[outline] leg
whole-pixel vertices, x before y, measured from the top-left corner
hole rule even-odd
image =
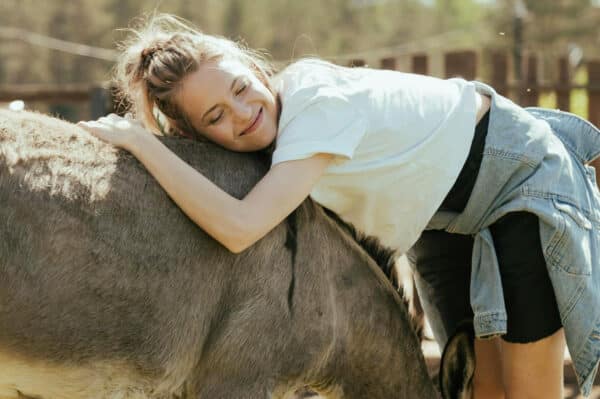
[[[506,396],[507,399],[531,399],[535,398],[554,399],[564,398],[563,385],[563,369],[565,342],[563,328],[550,336],[531,343],[521,344],[502,342],[502,357]]]
[[[498,338],[487,340],[476,339],[475,344],[476,361],[477,365],[473,383],[473,398],[499,399],[522,398],[563,398],[563,372],[564,338],[562,329],[550,336],[532,343],[522,344],[509,343]],[[549,383],[539,384],[531,383],[542,381]]]
[[[563,398],[564,335],[554,293],[541,247],[539,236],[539,222],[535,215],[517,211],[504,216],[491,227],[495,247],[499,262],[508,319],[507,324],[508,330],[506,335],[502,337],[501,349],[503,382],[507,399],[519,398]]]
[[[426,312],[430,318],[439,316],[442,331],[438,328],[434,332],[438,341],[445,341],[455,330],[463,319],[472,319],[473,315],[470,305],[469,291],[473,240],[470,236],[453,234],[442,231],[425,231],[417,242],[408,253],[408,257],[415,270],[415,275]],[[476,366],[473,384],[476,399],[482,398],[499,399],[503,397],[502,375],[497,371],[501,369],[499,339],[493,340],[475,340],[475,346]]]
[[[475,373],[473,381],[473,399],[505,399],[503,381],[501,343],[499,338],[483,340],[479,339],[475,339],[475,350],[476,364]]]
[[[432,326],[437,341],[443,343],[451,336],[462,321],[466,319],[472,319],[473,315],[470,304],[469,293],[473,239],[469,236],[448,233],[444,231],[431,230],[424,231],[419,239],[407,253],[407,257],[414,270],[414,278],[427,316],[431,321],[435,320]]]

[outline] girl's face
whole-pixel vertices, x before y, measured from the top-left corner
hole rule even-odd
[[[230,150],[242,152],[256,151],[266,148],[275,140],[277,133],[277,103],[275,95],[262,83],[251,69],[239,61],[230,59],[221,59],[202,63],[198,69],[184,78],[176,100],[194,128],[210,140]]]

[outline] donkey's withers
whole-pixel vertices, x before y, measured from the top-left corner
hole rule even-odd
[[[176,396],[194,398],[289,398],[297,388],[307,386],[329,398],[437,398],[404,305],[376,265],[351,237],[311,201],[306,201],[294,214],[255,245],[239,255],[231,254],[192,223],[134,158],[99,141],[71,124],[37,114],[0,111],[0,398],[36,397],[51,398],[166,398]],[[255,154],[230,153],[211,144],[179,139],[162,139],[171,149],[229,193],[242,198],[268,169],[268,161]]]

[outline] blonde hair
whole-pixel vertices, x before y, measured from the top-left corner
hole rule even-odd
[[[219,36],[204,34],[183,19],[169,14],[157,14],[139,20],[138,25],[142,27],[129,29],[132,34],[129,39],[120,44],[121,55],[115,69],[114,79],[121,101],[135,117],[143,122],[146,127],[157,133],[192,135],[198,134],[174,99],[183,80],[188,74],[196,71],[203,62],[228,57],[232,57],[242,62],[252,69],[260,80],[270,88],[269,79],[275,72],[274,67],[268,62],[263,54],[248,48],[243,44]],[[169,126],[163,130],[156,116],[160,117],[160,113],[166,120]]]

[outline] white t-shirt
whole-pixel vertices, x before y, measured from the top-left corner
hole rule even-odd
[[[336,162],[328,167],[311,192],[311,196],[315,201],[337,213],[343,219],[365,233],[379,237],[384,244],[403,252],[407,251],[418,238],[456,180],[469,151],[475,128],[478,97],[473,83],[460,79],[445,80],[419,75],[363,68],[344,68],[316,60],[302,60],[288,67],[275,77],[282,104],[278,134],[272,164],[310,157],[318,153],[336,154]]]

